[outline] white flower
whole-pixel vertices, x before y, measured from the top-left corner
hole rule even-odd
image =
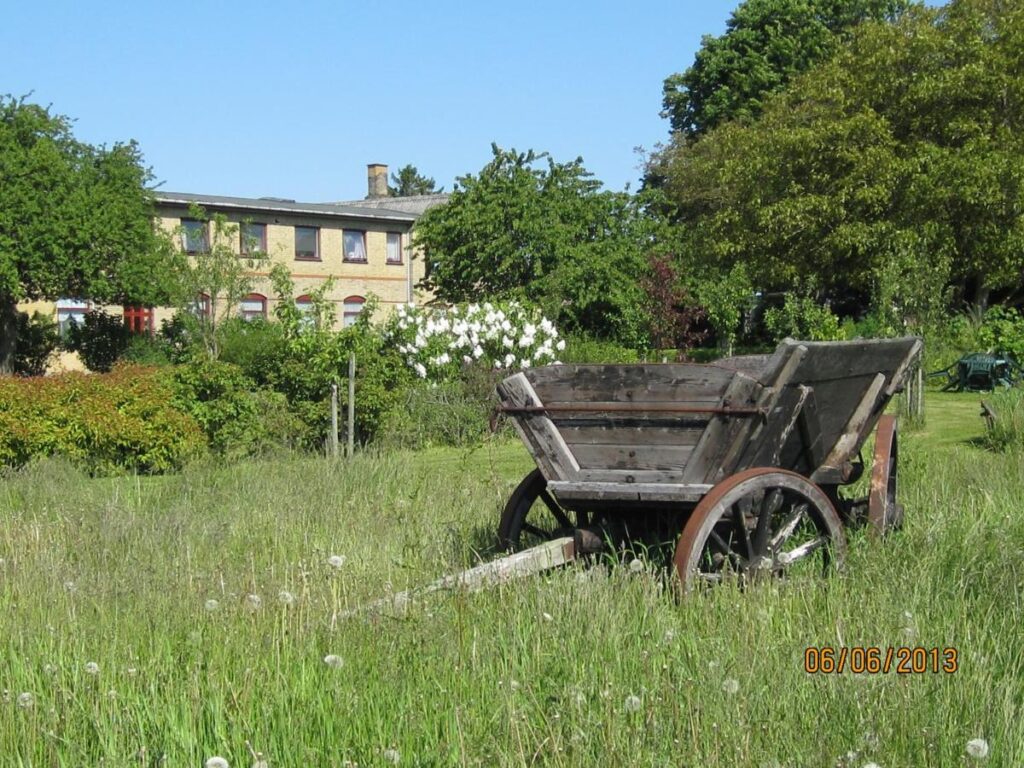
[[[464,364],[468,365],[472,363],[473,362],[473,358],[471,356],[467,355],[463,355],[462,360]]]
[[[438,355],[437,362],[438,365],[445,365],[450,362],[450,358],[446,351],[439,356]]]
[[[504,364],[507,366],[512,366],[515,362],[515,355],[512,353],[507,353],[504,358]]]
[[[74,581],[68,580],[63,583],[64,589],[71,594],[74,594],[77,590],[77,586]]]
[[[215,599],[211,599],[205,600],[204,607],[207,612],[216,612],[219,608],[219,602]]]
[[[338,668],[342,667],[344,663],[342,658],[340,656],[333,654],[328,654],[323,658],[323,662],[328,666],[334,668]]]
[[[482,347],[477,343],[472,350],[472,357],[479,359],[483,355],[483,351]]]
[[[507,332],[511,332],[512,328],[511,322],[507,319],[501,319],[500,326],[501,329]]]
[[[989,751],[989,746],[986,740],[981,738],[975,738],[967,742],[966,749],[966,754],[979,760],[987,758]]]
[[[525,336],[531,337],[535,335],[537,331],[537,327],[533,324],[528,322],[523,327],[523,332]]]
[[[426,378],[426,373],[427,375],[426,369],[421,363],[416,362],[413,367],[417,374],[421,378]]]
[[[205,768],[230,768],[228,761],[224,758],[219,756],[215,756],[208,759],[204,764]]]
[[[520,338],[518,346],[521,348],[527,348],[533,345],[534,341],[534,337],[531,335],[525,335]]]
[[[671,629],[667,629],[664,634],[663,639],[666,644],[672,643],[675,637],[675,632]]]
[[[501,361],[496,360],[494,363],[494,367],[497,371],[498,370],[502,369],[503,366]]]
[[[258,595],[254,593],[251,593],[246,596],[246,606],[248,610],[254,612],[260,609],[262,605],[262,598]]]
[[[869,762],[864,765],[863,768],[881,768],[877,763],[873,762]]]
[[[514,344],[513,340],[508,336],[506,335],[502,337],[502,345],[506,348],[513,348]]]
[[[626,696],[624,703],[625,712],[632,713],[638,712],[641,708],[641,702],[640,698],[634,695]]]
[[[722,690],[726,693],[730,695],[736,694],[739,689],[739,685],[738,681],[732,678],[727,678],[722,685]]]
[[[17,706],[23,709],[28,709],[32,708],[35,702],[34,695],[29,692],[23,692],[17,696]]]
[[[100,669],[99,665],[95,662],[87,662],[84,666],[84,671],[88,674],[92,675],[96,675],[99,673]]]
[[[531,362],[528,358],[524,358],[520,360],[520,367],[525,369],[526,368],[530,367],[531,363]]]
[[[558,351],[562,351],[564,350],[566,345],[564,339],[559,339],[557,343],[556,342],[555,347]]]
[[[335,570],[340,569],[345,565],[347,558],[343,555],[331,555],[327,560],[328,565]]]
[[[258,759],[253,762],[252,768],[270,768],[269,762],[262,759]]]
[[[390,748],[383,751],[383,757],[386,762],[397,765],[400,760],[400,754],[397,749]]]
[[[57,674],[58,670],[58,667],[52,664],[48,663],[44,667],[44,672],[49,675]]]
[[[291,606],[295,603],[296,599],[294,595],[290,592],[286,590],[280,591],[278,596],[279,602],[286,606]]]

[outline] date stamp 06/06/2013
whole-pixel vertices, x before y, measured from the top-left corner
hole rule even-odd
[[[953,674],[959,670],[959,654],[957,648],[951,647],[865,646],[808,646],[804,653],[804,670],[809,674],[840,674],[847,672],[854,674],[885,674],[894,673],[903,675],[918,674]]]

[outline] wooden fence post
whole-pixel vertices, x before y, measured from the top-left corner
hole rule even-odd
[[[331,413],[330,452],[331,458],[337,458],[339,449],[338,422],[338,386],[336,382],[331,384],[331,401],[330,405]]]
[[[354,431],[355,409],[355,382],[356,360],[354,351],[349,358],[348,381],[347,426],[347,457],[351,459],[354,454]]]

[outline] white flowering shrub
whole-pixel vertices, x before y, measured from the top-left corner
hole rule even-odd
[[[481,304],[458,305],[447,309],[418,308],[412,305],[400,305],[397,311],[389,320],[384,330],[386,343],[394,345],[408,365],[419,378],[435,382],[449,380],[457,376],[464,366],[476,364],[494,370],[516,370],[558,362],[558,353],[565,349],[565,345],[553,323],[535,310],[515,302],[501,303],[485,302]]]

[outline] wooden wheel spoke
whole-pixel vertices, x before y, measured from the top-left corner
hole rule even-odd
[[[782,565],[787,565],[810,555],[824,546],[828,541],[827,537],[819,535],[813,539],[802,544],[789,551],[777,554],[777,562]]]
[[[771,533],[771,519],[781,506],[783,498],[781,489],[775,488],[766,494],[762,502],[753,538],[754,551],[758,554],[765,553],[769,537]]]
[[[538,537],[548,540],[554,538],[553,533],[542,529],[528,522],[524,521],[522,525],[522,531],[530,533]]]
[[[779,529],[775,536],[769,542],[768,549],[773,552],[777,552],[782,544],[792,536],[808,509],[808,504],[804,502],[795,506],[793,510]]]
[[[561,527],[568,529],[572,529],[575,527],[560,506],[549,493],[545,487],[538,495],[558,522]]]
[[[734,561],[735,566],[742,568],[746,565],[747,559],[737,552],[716,532],[712,531],[709,538],[709,542],[719,548],[721,554]]]
[[[733,506],[732,513],[733,526],[736,534],[743,545],[744,549],[744,557],[748,560],[754,556],[748,529],[746,523],[746,514],[743,508],[744,504],[740,503]],[[749,510],[749,504],[747,506]]]

